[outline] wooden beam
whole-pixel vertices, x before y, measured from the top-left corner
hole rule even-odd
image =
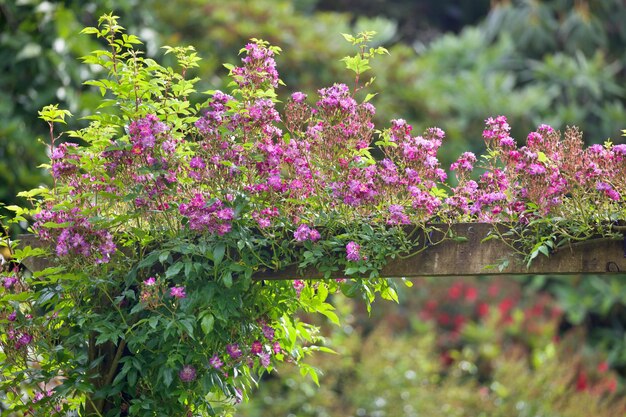
[[[450,226],[456,236],[466,237],[467,241],[459,242],[451,240],[432,246],[409,258],[391,260],[380,274],[387,278],[413,277],[500,275],[568,275],[591,274],[626,274],[626,255],[623,241],[601,239],[585,241],[575,246],[561,248],[549,257],[539,255],[528,268],[506,243],[498,239],[492,239],[482,242],[493,230],[493,225],[482,223],[463,223]],[[295,266],[278,271],[267,271],[257,276],[262,279],[312,279],[321,277],[320,273],[311,269],[299,272]],[[504,259],[508,259],[508,266],[500,271],[498,267]],[[340,273],[335,278],[344,277]]]
[[[524,274],[541,275],[617,274],[626,274],[626,249],[624,241],[601,239],[591,240],[560,249],[549,257],[540,254],[528,268],[508,245],[499,239],[492,239],[482,242],[493,231],[493,225],[481,223],[463,223],[450,226],[440,226],[445,230],[450,227],[455,235],[465,237],[467,241],[459,242],[451,240],[429,247],[413,256],[403,259],[391,259],[380,275],[391,278],[406,277],[500,275]],[[277,271],[261,271],[255,275],[255,279],[274,280],[313,279],[322,278],[322,274],[313,269],[301,271],[294,265]],[[24,264],[30,271],[36,271],[50,265],[49,259],[25,259]],[[20,236],[21,244],[35,246],[41,245],[34,236]],[[508,260],[508,265],[500,271],[498,267],[504,259]],[[334,278],[344,278],[340,271]],[[432,236],[435,242],[442,236]]]

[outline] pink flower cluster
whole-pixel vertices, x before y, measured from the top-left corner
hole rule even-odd
[[[36,221],[33,228],[43,241],[57,242],[55,251],[58,256],[79,255],[85,257],[93,257],[96,263],[107,263],[116,250],[116,245],[113,240],[113,236],[107,229],[98,229],[81,212],[79,207],[75,207],[69,210],[60,210],[54,211],[45,209],[34,215]],[[58,226],[53,228],[48,227],[48,222]]]
[[[64,176],[68,176],[77,172],[79,168],[78,167],[79,155],[72,153],[78,146],[76,143],[65,142],[56,147],[52,150],[50,158],[51,160],[51,168],[50,170],[53,177],[58,179]]]
[[[296,241],[300,242],[308,240],[315,241],[319,240],[321,237],[320,233],[315,229],[311,229],[307,224],[301,224],[298,228],[294,233],[294,237]]]
[[[200,193],[196,193],[189,203],[182,203],[179,207],[180,214],[189,219],[189,229],[197,231],[215,233],[219,235],[223,235],[229,232],[232,226],[231,222],[234,218],[234,210],[229,207],[225,207],[221,200],[215,199],[207,201]]]
[[[230,367],[235,366],[240,363],[244,363],[251,368],[257,363],[263,368],[270,367],[271,355],[277,355],[283,352],[279,342],[274,340],[275,333],[273,328],[266,324],[262,324],[263,336],[259,339],[255,339],[248,347],[244,348],[238,343],[230,343],[225,346],[225,355],[214,354],[209,360],[209,367],[218,370],[225,371],[224,366]]]
[[[157,140],[161,138],[169,129],[167,125],[161,121],[155,114],[148,114],[143,118],[132,122],[129,126],[128,130],[130,137],[130,141],[132,145],[132,152],[139,155],[153,148],[157,145]],[[161,141],[163,149],[169,153],[173,150],[171,142]]]
[[[8,342],[13,344],[13,349],[18,350],[31,344],[33,340],[33,336],[27,332],[16,330],[10,325],[7,331],[7,336]]]
[[[621,179],[626,175],[626,145],[594,145],[585,149],[577,131],[567,130],[564,138],[550,127],[542,124],[520,147],[510,135],[511,129],[505,116],[488,117],[483,136],[489,152],[479,162],[475,154],[466,151],[450,167],[459,183],[452,187],[437,156],[446,134],[440,129],[431,127],[418,136],[404,119],[391,120],[390,127],[378,133],[372,121],[376,111],[372,103],[358,103],[348,86],[340,83],[318,90],[316,98],[300,92],[293,93],[280,113],[270,92],[279,85],[274,49],[259,41],[247,44],[241,66],[230,70],[238,88],[230,95],[216,90],[192,128],[174,127],[152,113],[129,122],[127,140],[110,138],[113,145],[90,157],[104,171],[75,176],[80,149],[71,144],[60,145],[52,155],[55,178],[70,181],[77,206],[98,200],[101,204],[76,210],[42,210],[34,227],[44,239],[55,240],[58,256],[78,254],[106,262],[115,250],[110,232],[98,230],[88,219],[92,217],[107,217],[107,203],[112,212],[130,212],[155,229],[166,223],[176,234],[184,223],[191,231],[222,236],[231,232],[236,221],[269,234],[273,227],[287,227],[297,242],[322,240],[325,219],[364,221],[395,226],[433,222],[484,221],[521,221],[552,214],[565,216],[576,210],[569,201],[586,197],[594,207],[610,208],[622,200],[626,187]],[[349,242],[346,254],[348,261],[363,261],[357,242]],[[369,150],[375,138],[382,157],[374,158]],[[43,227],[47,223],[57,224],[54,228]]]
[[[361,248],[359,244],[353,241],[350,241],[346,246],[346,258],[348,261],[352,261],[357,262],[361,260],[362,260],[362,255],[361,257],[360,250]]]
[[[470,170],[474,159],[465,154],[450,168],[459,170],[467,168],[459,176],[459,186],[453,189],[454,195],[446,202],[479,221],[523,221],[530,216],[541,216],[556,214],[570,218],[576,215],[577,205],[567,204],[571,198],[580,201],[596,196],[608,202],[621,200],[620,188],[622,183],[619,179],[626,171],[624,160],[625,145],[610,146],[594,145],[584,148],[580,132],[574,129],[568,129],[563,137],[550,126],[542,125],[528,135],[525,146],[518,147],[509,135],[510,128],[504,116],[486,119],[487,128],[483,133],[487,146],[495,157],[486,167],[486,171],[475,184],[464,172]]]
[[[273,50],[258,43],[249,43],[244,48],[246,55],[242,60],[243,66],[239,67],[235,67],[232,71],[235,81],[241,88],[245,87],[258,89],[262,89],[270,86],[274,88],[278,86],[279,78],[274,58],[275,54]]]

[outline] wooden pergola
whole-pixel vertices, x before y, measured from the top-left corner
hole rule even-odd
[[[411,257],[391,260],[380,275],[391,278],[407,277],[467,276],[490,275],[535,275],[626,274],[626,240],[594,239],[563,247],[548,257],[541,254],[527,267],[508,244],[499,239],[485,239],[493,230],[493,225],[482,223],[462,223],[449,226],[455,236],[464,237],[463,241],[446,240],[439,244],[431,246]],[[256,279],[314,279],[323,277],[318,271],[311,269],[300,271],[295,265],[276,271],[264,271],[255,275]],[[48,264],[45,259],[32,258],[24,260],[24,265],[31,271],[40,270]],[[20,236],[22,243],[37,247],[38,242],[35,236]],[[499,268],[504,259],[509,260],[504,268]],[[332,278],[343,278],[343,274],[339,273]]]

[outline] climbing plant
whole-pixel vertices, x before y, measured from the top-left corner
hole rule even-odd
[[[393,282],[380,276],[387,261],[414,254],[438,243],[433,236],[459,240],[444,225],[460,221],[505,222],[513,226],[493,235],[507,242],[528,261],[572,242],[598,236],[617,237],[616,223],[624,217],[623,206],[626,145],[595,145],[584,150],[579,132],[571,128],[563,136],[545,124],[529,135],[526,146],[518,147],[503,116],[488,119],[483,135],[488,148],[483,158],[466,151],[451,167],[459,181],[450,186],[436,155],[446,133],[434,127],[417,136],[403,119],[392,120],[390,128],[377,129],[372,122],[375,110],[368,72],[372,58],[388,53],[383,47],[369,47],[373,32],[343,36],[357,51],[343,60],[355,81],[321,88],[314,97],[298,91],[282,102],[277,98],[280,81],[275,60],[281,49],[257,38],[241,49],[241,65],[228,64],[230,91],[195,92],[196,79],[187,75],[200,61],[193,47],[165,47],[165,53],[176,57],[178,68],[166,67],[143,55],[140,39],[121,28],[115,15],[103,15],[96,26],[82,30],[105,44],[83,59],[85,64],[102,67],[105,77],[87,82],[102,95],[99,111],[87,117],[89,124],[85,129],[57,133],[71,113],[52,104],[41,109],[40,117],[48,125],[51,186],[20,193],[32,206],[9,206],[16,222],[30,222],[43,247],[8,244],[12,261],[3,263],[0,308],[0,350],[3,400],[12,411],[30,414],[63,415],[73,409],[86,416],[195,416],[224,413],[279,362],[293,362],[316,382],[316,370],[303,361],[309,352],[326,349],[315,327],[302,322],[297,312],[319,313],[338,323],[328,296],[339,293],[373,302],[376,296],[397,301]],[[317,270],[320,278],[342,275],[342,279],[271,281],[271,272],[293,265]],[[20,270],[19,260],[46,254],[52,265],[32,274]],[[475,164],[485,173],[472,175]]]

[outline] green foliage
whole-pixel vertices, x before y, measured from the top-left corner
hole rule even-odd
[[[503,316],[498,304],[505,300],[520,296],[520,289],[510,280],[489,281],[435,279],[416,281],[416,290],[398,305],[389,305],[376,312],[375,317],[363,317],[357,306],[342,302],[338,306],[344,327],[332,332],[332,342],[341,354],[316,357],[313,361],[323,372],[319,389],[288,369],[281,369],[280,378],[267,381],[260,389],[256,400],[239,408],[237,416],[289,415],[320,417],[342,415],[362,415],[490,417],[529,416],[572,417],[593,415],[610,416],[623,414],[626,405],[619,394],[613,394],[616,375],[597,365],[604,358],[596,352],[586,352],[580,349],[578,336],[571,333],[557,344],[554,340],[558,325],[554,317],[533,315],[535,301],[550,306],[550,299],[536,301],[533,297],[523,298]],[[460,314],[467,320],[460,333],[449,323],[442,324],[438,317],[425,315],[434,303],[438,303],[438,313],[450,315]],[[470,308],[485,301],[492,309],[489,315],[476,319]],[[490,301],[487,292],[495,293]],[[498,293],[489,289],[497,285]]]
[[[622,373],[626,368],[626,357],[624,353],[625,334],[623,324],[626,319],[626,287],[620,275],[615,276],[541,277],[524,280],[529,288],[540,289],[553,295],[560,305],[564,312],[565,323],[569,326],[582,326],[586,328],[587,342],[590,348],[606,352],[609,362]]]
[[[626,18],[626,9],[620,0],[610,0],[598,2],[562,0],[549,2],[523,1],[519,2],[497,1],[482,26],[489,40],[510,36],[516,42],[516,48],[511,57],[512,67],[524,83],[544,85],[550,96],[552,113],[543,115],[545,122],[562,124],[566,120],[573,121],[587,133],[598,138],[616,137],[625,114],[624,105],[624,68],[626,61],[622,52],[626,34],[622,23]]]

